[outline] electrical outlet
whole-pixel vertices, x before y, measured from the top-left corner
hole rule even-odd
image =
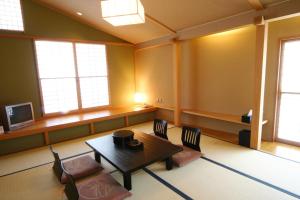
[[[156,103],[159,103],[159,100],[161,99],[157,98],[156,99]]]

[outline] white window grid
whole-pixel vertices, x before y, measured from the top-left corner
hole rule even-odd
[[[46,80],[54,83],[57,82],[62,82],[62,80],[73,80],[73,84],[76,88],[75,93],[69,93],[72,98],[78,100],[69,102],[67,108],[60,108],[60,112],[65,112],[73,110],[79,110],[92,108],[106,106],[110,104],[109,91],[106,53],[106,49],[105,45],[81,43],[61,42],[37,40],[35,43],[36,45],[36,52],[41,89],[44,111],[45,114],[50,114],[55,113],[55,104],[60,105],[58,102],[63,102],[61,105],[65,105],[66,98],[52,99],[56,96],[61,96],[56,94],[68,94],[67,87],[63,87],[64,83],[57,84],[56,89],[55,87],[50,89],[44,88],[43,84]],[[74,62],[64,62],[67,64],[73,65],[74,71],[66,70],[61,75],[50,73],[42,68],[40,69],[39,65],[43,64],[47,65],[47,63],[39,62],[38,58],[43,56],[39,50],[40,43],[54,43],[60,43],[63,45],[72,44],[72,55]],[[59,60],[59,56],[63,57],[65,60],[64,51],[62,47],[58,50],[54,47],[50,45],[45,52],[50,53]],[[94,61],[98,59],[101,61],[100,64]],[[95,53],[95,50],[98,50],[98,57]],[[45,93],[50,94],[49,96],[44,95]],[[68,77],[64,75],[68,73]],[[74,98],[76,94],[78,98]],[[48,104],[44,102],[51,102]]]
[[[22,10],[20,0],[0,0],[0,30],[19,31],[24,31],[24,26],[23,21]]]

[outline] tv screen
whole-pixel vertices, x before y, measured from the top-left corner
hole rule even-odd
[[[21,123],[32,120],[33,119],[31,105],[29,104],[24,104],[26,105],[23,105],[8,107],[7,110],[11,125],[12,125],[16,124]]]

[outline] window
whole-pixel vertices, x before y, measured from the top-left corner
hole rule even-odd
[[[23,31],[24,31],[22,14],[20,0],[0,0],[0,29],[4,30]]]
[[[299,56],[300,48],[300,40],[295,40],[291,41],[287,41],[283,43],[282,53],[281,74],[280,73],[281,80],[279,90],[279,108],[277,138],[289,141],[300,143],[300,126],[299,122],[300,104],[300,81],[299,77],[300,73],[300,60]]]
[[[108,82],[106,56],[106,50],[104,45],[64,42],[42,41],[35,41],[38,71],[44,108],[45,114],[61,112],[66,112],[72,110],[95,107],[104,106],[109,104]]]

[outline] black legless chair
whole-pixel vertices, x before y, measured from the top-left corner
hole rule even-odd
[[[154,121],[153,130],[155,135],[164,139],[168,140],[167,133],[167,128],[168,124],[167,121],[159,119],[154,119]]]
[[[96,162],[93,158],[88,155],[84,156],[81,156],[68,161],[62,162],[57,152],[55,152],[51,146],[51,144],[49,147],[53,155],[55,160],[54,159],[53,169],[56,176],[61,183],[64,184],[67,182],[67,177],[63,170],[61,162],[62,163],[63,163],[65,169],[67,169],[74,179],[77,179],[85,177],[95,173],[99,171],[104,170],[103,169],[100,164]]]
[[[64,174],[66,174],[67,180],[64,191],[68,199],[69,200],[108,200],[106,199],[122,200],[133,195],[124,188],[109,174],[102,172],[95,176],[90,176],[86,178],[79,181],[75,181],[74,177],[66,170],[62,161],[60,164]]]
[[[202,155],[200,145],[200,141],[201,131],[199,128],[195,128],[184,126],[182,128],[182,136],[181,134],[182,145],[180,145],[183,149],[184,150],[176,154],[172,157],[174,164],[180,167],[185,165],[201,157]]]

